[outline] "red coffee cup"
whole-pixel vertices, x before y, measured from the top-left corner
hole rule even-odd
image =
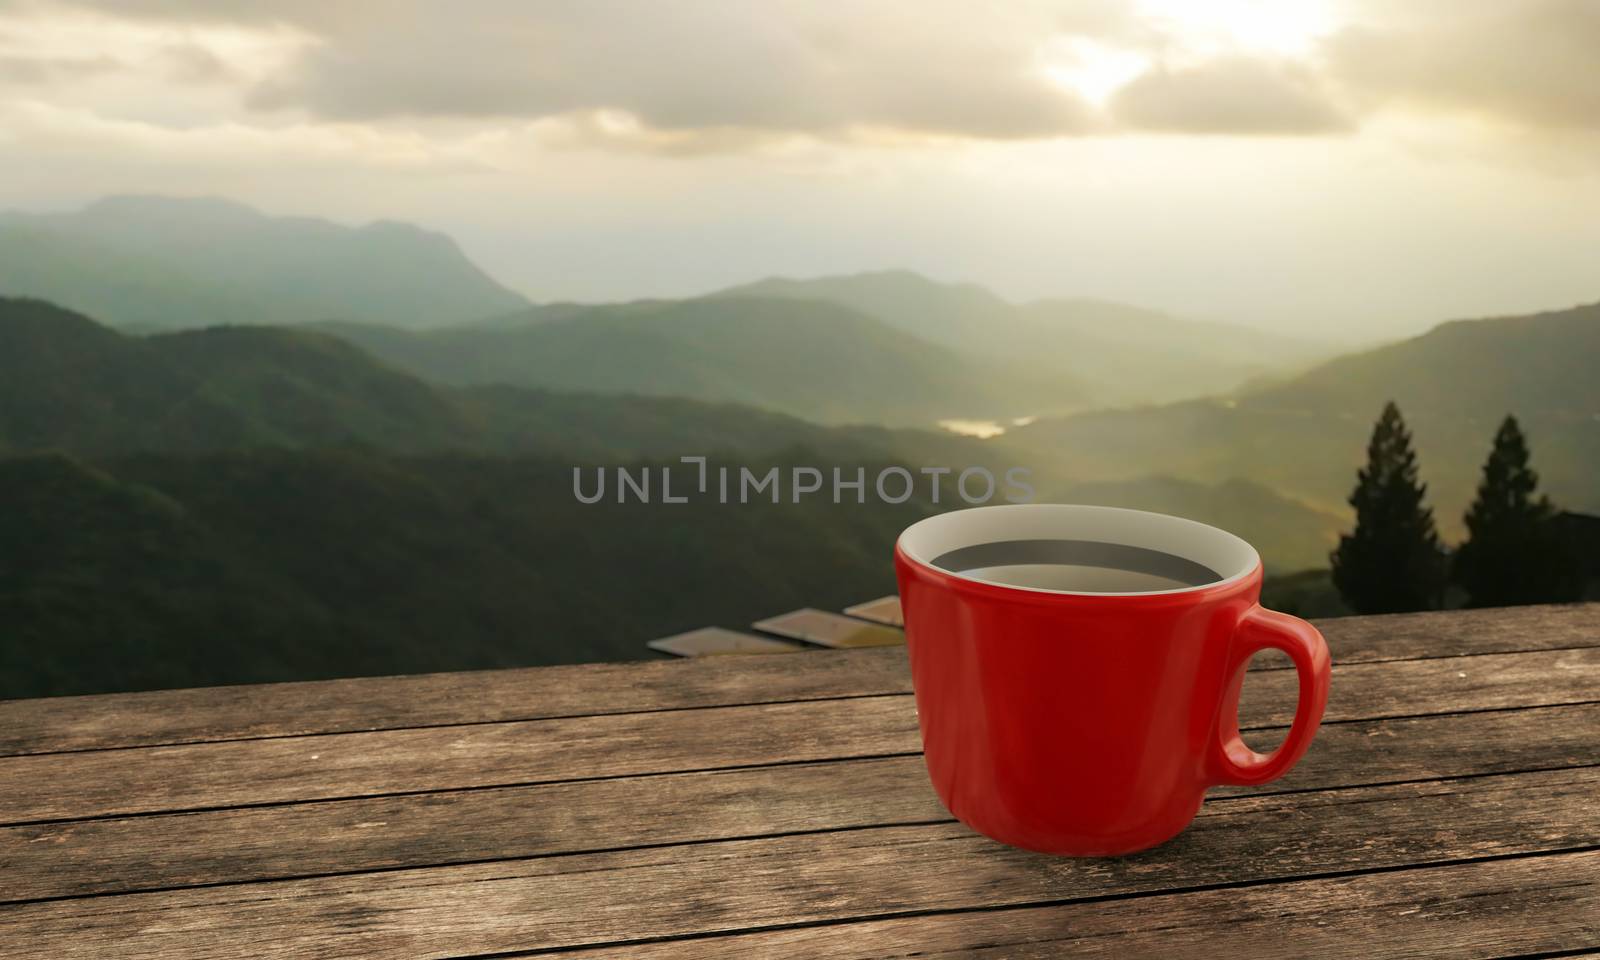
[[[1210,785],[1266,783],[1285,774],[1306,751],[1320,723],[1328,692],[1330,660],[1322,635],[1308,622],[1258,606],[1263,571],[1256,551],[1242,539],[1214,527],[1162,514],[1094,506],[1027,504],[957,510],[922,520],[901,533],[895,559],[926,765],[937,794],[954,817],[995,840],[1031,850],[1074,856],[1123,855],[1165,842],[1189,825]],[[1299,698],[1293,723],[1279,748],[1262,756],[1240,738],[1236,710],[1250,656],[1269,647],[1287,652],[1299,674]]]

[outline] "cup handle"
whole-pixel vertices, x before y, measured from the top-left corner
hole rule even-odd
[[[1213,780],[1214,784],[1257,785],[1272,781],[1287,773],[1306,751],[1320,724],[1329,691],[1330,657],[1325,640],[1314,626],[1298,618],[1255,606],[1247,613],[1238,626],[1229,651],[1229,678],[1219,713],[1213,752]],[[1299,695],[1294,720],[1281,745],[1263,756],[1247,746],[1240,735],[1238,712],[1241,691],[1251,656],[1264,649],[1280,649],[1291,658],[1299,678]]]

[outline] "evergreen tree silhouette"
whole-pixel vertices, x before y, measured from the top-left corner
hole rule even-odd
[[[1368,448],[1368,465],[1358,472],[1358,483],[1349,500],[1356,512],[1356,529],[1341,537],[1338,548],[1331,554],[1332,578],[1346,604],[1360,614],[1387,613],[1437,608],[1441,602],[1446,570],[1431,511],[1423,503],[1427,485],[1419,482],[1416,455],[1398,407],[1390,400],[1376,424]]]
[[[1509,414],[1496,432],[1475,500],[1464,517],[1470,538],[1458,550],[1453,566],[1453,579],[1467,591],[1471,606],[1495,606],[1576,600],[1582,587],[1576,563],[1552,522],[1556,512],[1547,497],[1536,495],[1538,476],[1529,466],[1530,456],[1526,440],[1515,418]]]

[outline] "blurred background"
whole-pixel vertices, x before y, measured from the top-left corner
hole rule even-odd
[[[745,504],[577,503],[572,470],[658,468],[695,455],[750,468],[1027,467],[1040,499],[1157,509],[1222,525],[1256,543],[1268,568],[1267,603],[1309,616],[1596,597],[1600,447],[1600,7],[1589,0],[1054,0],[984,10],[958,2],[585,4],[144,0],[0,0],[0,698],[644,657],[647,639],[709,624],[735,627],[798,606],[837,608],[894,590],[888,550],[900,528],[958,498]]]

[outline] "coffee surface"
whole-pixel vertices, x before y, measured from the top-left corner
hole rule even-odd
[[[1101,541],[1061,539],[1027,539],[990,542],[959,548],[933,558],[932,565],[952,573],[1018,587],[1093,593],[1129,593],[1182,589],[1201,586],[1223,579],[1215,570],[1187,558],[1158,550]]]

